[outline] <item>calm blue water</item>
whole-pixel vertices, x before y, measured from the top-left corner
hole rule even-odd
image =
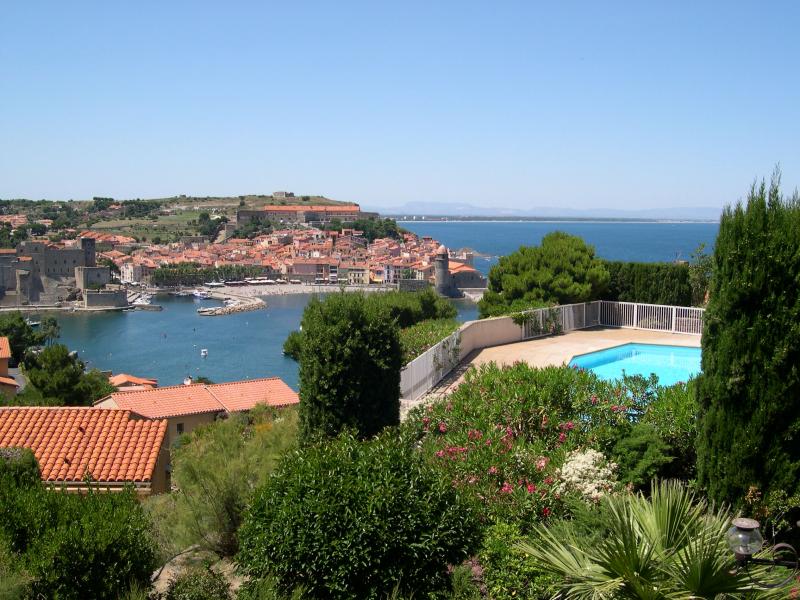
[[[203,375],[218,382],[277,375],[296,388],[297,382],[297,364],[282,355],[282,344],[289,332],[298,327],[303,310],[310,297],[305,295],[267,296],[267,310],[217,317],[199,317],[195,311],[201,305],[215,305],[213,301],[197,301],[190,298],[165,297],[157,299],[165,311],[63,315],[58,317],[62,330],[62,342],[78,352],[83,360],[100,369],[157,378],[161,385],[178,384],[188,375]],[[558,229],[581,236],[594,245],[599,256],[611,259],[653,261],[673,260],[678,255],[686,259],[700,242],[711,248],[718,228],[717,224],[543,222],[407,222],[403,226],[421,235],[431,235],[452,248],[470,247],[490,257],[476,259],[476,267],[486,273],[498,256],[512,252],[521,245],[537,244],[545,233]],[[477,306],[467,302],[458,302],[459,318],[465,320],[477,319]],[[199,356],[201,348],[207,348],[210,354],[204,359]]]
[[[605,380],[620,379],[623,374],[649,376],[653,373],[657,375],[661,385],[669,386],[679,382],[684,382],[698,374],[701,369],[701,348],[644,344],[627,344],[624,345],[574,357],[568,365],[590,370]]]
[[[497,261],[498,257],[512,253],[522,245],[538,245],[545,234],[558,230],[579,236],[594,246],[596,255],[604,259],[648,262],[655,261],[690,260],[691,255],[700,243],[705,243],[707,252],[712,251],[718,230],[718,223],[652,223],[588,222],[523,222],[441,221],[437,222],[403,221],[401,226],[421,236],[430,235],[452,249],[469,247],[486,256],[476,258],[474,266],[485,274]]]
[[[86,314],[79,313],[57,316],[62,329],[60,341],[78,352],[81,358],[91,367],[158,379],[160,385],[180,384],[186,376],[205,376],[216,382],[271,376],[279,376],[297,390],[297,363],[282,355],[282,345],[289,332],[298,328],[304,308],[311,296],[303,294],[265,297],[267,309],[218,317],[199,316],[196,311],[200,306],[219,306],[220,302],[160,295],[154,302],[165,307],[161,312],[138,311]],[[465,321],[477,318],[477,306],[472,303],[458,300],[459,319]],[[200,351],[208,348],[208,356],[202,359]]]

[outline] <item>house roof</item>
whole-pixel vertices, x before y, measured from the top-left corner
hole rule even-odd
[[[12,386],[17,387],[19,386],[18,382],[12,378],[8,377],[4,377],[0,376],[0,384]]]
[[[103,403],[110,399],[118,408],[128,410],[147,418],[165,418],[186,415],[214,412],[234,412],[252,409],[256,404],[261,403],[276,407],[280,407],[300,403],[297,394],[284,382],[280,378],[274,377],[217,384],[199,384],[171,386],[146,390],[126,391],[116,392],[99,402]]]
[[[115,387],[119,387],[125,385],[131,385],[150,386],[154,387],[157,386],[157,380],[153,379],[140,378],[129,374],[121,373],[110,377],[109,378],[109,383]]]
[[[10,344],[8,338],[4,336],[5,337],[0,337],[0,359],[6,359],[11,358],[11,353]]]
[[[92,480],[100,482],[147,482],[152,480],[153,473],[167,429],[167,420],[152,421],[132,418],[130,411],[84,407],[0,407],[0,447],[23,447],[31,449],[39,462],[42,479],[49,482],[74,482],[83,480],[88,474]]]

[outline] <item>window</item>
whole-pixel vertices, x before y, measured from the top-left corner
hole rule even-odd
[[[176,429],[179,436],[180,435],[184,433],[184,424],[182,423],[177,423],[176,425]]]

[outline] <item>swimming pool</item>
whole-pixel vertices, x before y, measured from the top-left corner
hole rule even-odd
[[[604,380],[613,380],[621,378],[623,374],[650,376],[653,372],[658,376],[659,384],[666,386],[685,381],[698,374],[701,369],[701,348],[689,347],[632,343],[573,357],[568,365],[590,370]]]

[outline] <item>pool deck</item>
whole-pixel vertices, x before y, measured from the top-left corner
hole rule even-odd
[[[414,406],[427,403],[450,393],[460,385],[467,370],[472,366],[478,366],[492,362],[501,365],[509,365],[520,361],[536,367],[555,366],[566,364],[574,356],[630,343],[654,344],[693,347],[700,347],[701,335],[667,333],[654,331],[619,328],[595,327],[587,329],[574,331],[564,334],[486,348],[472,352],[444,379],[426,394],[412,402],[403,401],[403,413]]]

